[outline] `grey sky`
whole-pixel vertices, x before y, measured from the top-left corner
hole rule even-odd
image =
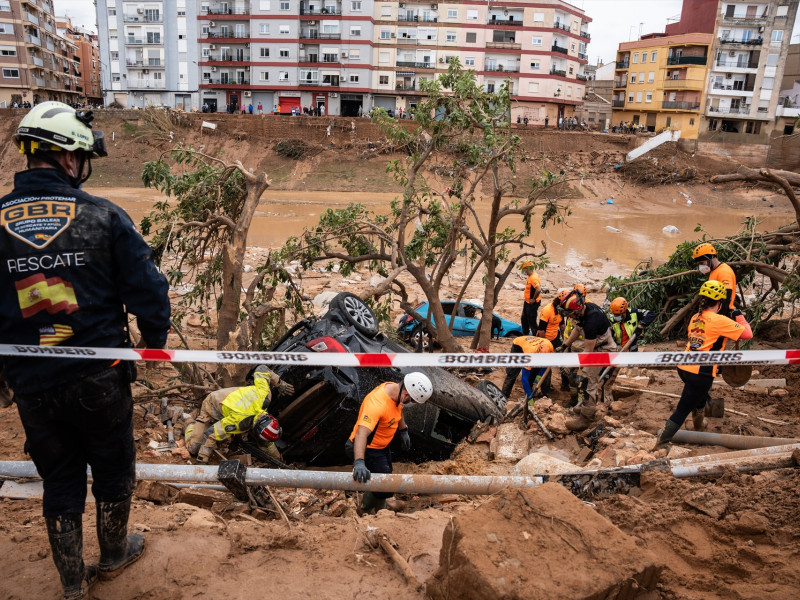
[[[586,11],[587,15],[593,20],[589,28],[592,40],[588,48],[590,62],[596,64],[599,59],[604,62],[614,60],[619,42],[637,39],[641,28],[641,33],[649,33],[663,31],[668,19],[680,16],[682,0],[570,0],[572,4]],[[96,32],[96,20],[94,3],[89,0],[54,0],[56,13],[69,15],[74,23]],[[792,41],[796,43],[800,40],[796,34]],[[794,29],[798,32],[797,21]]]

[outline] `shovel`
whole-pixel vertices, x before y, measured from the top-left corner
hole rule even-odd
[[[752,365],[724,365],[719,367],[719,371],[723,379],[729,386],[736,387],[740,387],[746,384],[751,378],[753,369]],[[735,349],[739,350],[739,341],[737,340],[735,344]]]
[[[532,389],[529,399],[535,398],[538,393],[541,386],[546,379],[546,377],[552,372],[552,367],[548,367],[541,376],[539,380]],[[523,416],[523,422],[527,427],[528,419],[528,410],[525,410]],[[528,400],[527,397],[523,404],[527,407],[528,405]],[[538,424],[543,427],[536,416],[534,413],[534,418],[536,418]],[[533,414],[533,408],[529,407],[532,414]]]
[[[604,395],[604,390],[606,381],[605,378],[615,367],[611,366],[607,366],[599,375],[599,381],[601,381],[600,396],[602,402],[606,401],[605,400]],[[621,352],[626,352],[635,342],[638,337],[639,333],[637,330],[629,339],[626,343],[621,350]]]

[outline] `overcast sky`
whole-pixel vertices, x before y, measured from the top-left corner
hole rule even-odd
[[[572,4],[586,11],[587,15],[593,20],[589,28],[592,40],[588,48],[590,62],[596,64],[599,59],[605,63],[615,59],[617,47],[620,42],[638,39],[639,33],[663,32],[668,19],[680,17],[682,0],[571,0]],[[96,31],[96,20],[94,4],[88,0],[54,0],[55,12],[60,15],[65,14],[71,17],[73,24]],[[793,43],[800,41],[799,36],[793,36]],[[799,30],[795,22],[795,31]]]

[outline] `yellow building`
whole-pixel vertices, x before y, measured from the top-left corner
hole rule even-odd
[[[704,94],[710,51],[713,41],[713,34],[701,33],[691,33],[679,35],[659,34],[647,35],[636,41],[621,43],[617,54],[612,105],[612,126],[618,126],[622,123],[642,126],[645,130],[657,133],[669,129],[681,131],[681,137],[685,139],[697,139],[704,105]]]

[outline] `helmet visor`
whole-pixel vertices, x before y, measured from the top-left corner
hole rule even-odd
[[[102,131],[98,130],[93,130],[92,132],[94,140],[91,152],[96,156],[99,157],[105,157],[108,155],[105,143],[104,135]]]

